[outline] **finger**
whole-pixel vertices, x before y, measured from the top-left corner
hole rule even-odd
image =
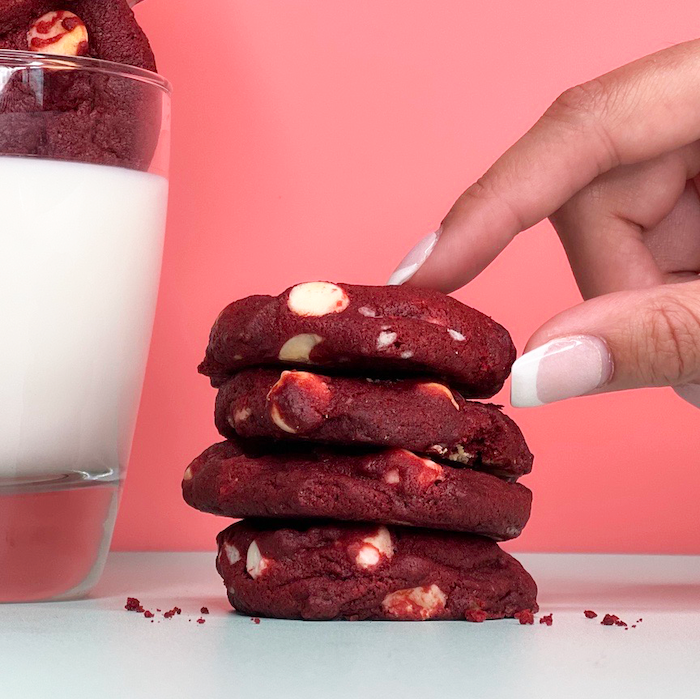
[[[696,184],[692,180],[687,182],[684,191],[671,213],[656,226],[644,233],[645,244],[650,251],[664,276],[665,282],[687,281],[697,276],[700,271],[700,197]]]
[[[553,318],[535,333],[528,344],[527,351],[513,366],[511,402],[517,407],[535,406],[581,395],[649,386],[681,386],[700,382],[700,281],[611,294],[587,301]]]
[[[550,218],[559,235],[584,299],[616,291],[654,286],[664,282],[664,273],[648,244],[647,233],[656,229],[676,208],[683,197],[688,179],[696,174],[700,163],[700,148],[697,143],[642,163],[619,167],[599,177],[569,200]],[[675,223],[682,223],[676,216]]]
[[[700,42],[696,40],[676,46],[618,69],[591,82],[565,92],[530,130],[490,168],[488,172],[462,195],[443,222],[442,233],[432,252],[410,279],[410,283],[452,291],[472,279],[520,232],[552,214],[576,193],[600,175],[621,164],[630,164],[656,157],[700,138],[700,121],[695,117],[700,111]]]

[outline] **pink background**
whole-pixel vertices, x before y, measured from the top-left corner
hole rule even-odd
[[[382,284],[412,242],[435,228],[454,199],[568,87],[642,55],[695,36],[698,27],[697,2],[660,3],[647,0],[531,1],[426,0],[331,2],[327,0],[146,0],[136,9],[159,57],[160,69],[175,86],[171,206],[161,293],[140,417],[115,542],[118,549],[209,549],[225,521],[187,509],[180,497],[180,477],[189,460],[218,438],[212,424],[213,389],[196,372],[212,321],[226,303],[251,293],[277,293],[294,282],[319,278],[358,283]],[[510,549],[700,553],[700,414],[665,389],[582,399],[536,409],[507,411],[520,423],[536,456],[535,472],[525,480],[536,496],[531,524]],[[579,299],[562,252],[548,223],[522,235],[490,269],[457,296],[508,326],[519,349],[543,320]]]

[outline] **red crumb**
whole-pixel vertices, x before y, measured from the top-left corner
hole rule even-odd
[[[523,610],[516,613],[515,616],[519,621],[520,625],[530,625],[534,624],[534,617],[533,613],[529,610]]]
[[[199,624],[203,624],[207,621],[205,619],[200,617],[200,618],[197,619],[197,623]]]
[[[208,615],[209,613],[209,611],[207,607],[202,607],[201,606],[200,613],[204,615]]]
[[[610,626],[614,625],[618,626],[627,627],[627,623],[620,619],[617,615],[611,614],[606,614],[601,622],[602,625]]]
[[[165,612],[163,616],[168,619],[173,617],[176,614],[181,614],[182,610],[178,607],[173,607],[172,609],[166,612]]]
[[[132,611],[140,613],[144,613],[144,609],[138,599],[133,597],[128,597],[124,608],[128,611]]]
[[[643,620],[642,618],[639,618],[636,623],[640,623],[644,621]]]
[[[591,619],[598,617],[597,613],[591,610],[585,610],[584,613],[585,617]]]
[[[154,613],[149,610],[145,610],[147,611],[144,611],[144,617],[149,619],[154,617]]]
[[[479,609],[469,610],[465,613],[465,617],[466,621],[477,623],[481,623],[485,621],[488,615],[484,611]]]
[[[256,624],[260,624],[261,622],[260,618],[256,617],[253,617],[252,619],[251,617],[251,621]]]
[[[540,624],[544,624],[548,626],[552,626],[553,620],[553,616],[554,615],[550,614],[549,615],[545,615],[541,617],[540,616],[539,622]]]

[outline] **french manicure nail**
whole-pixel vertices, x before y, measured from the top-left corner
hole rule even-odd
[[[512,369],[511,400],[513,407],[534,407],[586,394],[602,386],[611,379],[613,368],[613,362],[608,348],[604,341],[594,336],[574,336],[555,339],[525,354],[515,362]]]
[[[431,233],[420,240],[408,253],[404,258],[388,280],[387,285],[401,285],[411,279],[425,262],[433,251],[443,230],[440,228],[435,232]]]
[[[688,384],[674,388],[677,395],[695,407],[700,409],[700,384]]]

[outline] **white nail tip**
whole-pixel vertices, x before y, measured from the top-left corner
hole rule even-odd
[[[514,363],[511,388],[512,404],[516,407],[533,407],[587,394],[605,384],[612,376],[612,360],[606,344],[599,338],[592,336],[573,336],[555,339],[527,353]]]
[[[413,277],[419,268],[420,264],[414,264],[404,267],[398,268],[391,276],[387,282],[387,285],[402,285]]]
[[[388,280],[387,285],[401,285],[410,280],[425,262],[433,251],[439,239],[440,229],[421,239],[408,253]]]
[[[538,398],[537,389],[537,377],[540,361],[551,343],[546,344],[527,353],[516,360],[512,368],[511,395],[511,402],[514,407],[537,407],[545,404]]]

